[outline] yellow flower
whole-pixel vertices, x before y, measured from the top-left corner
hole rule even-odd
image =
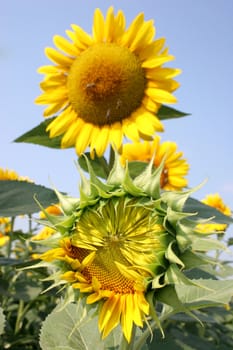
[[[58,215],[62,215],[62,212],[60,207],[58,206],[60,205],[52,205],[48,207],[45,210],[48,214],[60,216]],[[40,214],[40,218],[44,219],[46,218],[45,213],[41,211]]]
[[[0,168],[0,182],[1,180],[4,181],[8,180],[15,181],[13,180],[22,181],[26,181],[31,182],[31,180],[27,177],[17,175],[19,174],[13,170],[6,169]]]
[[[9,218],[0,217],[0,247],[4,246],[9,240],[9,236],[6,235],[10,232],[11,227],[10,220]]]
[[[105,151],[109,143],[118,149],[122,146],[123,135],[134,141],[151,138],[155,131],[163,131],[163,127],[156,114],[161,104],[176,103],[176,98],[171,94],[179,85],[173,78],[180,73],[180,70],[172,68],[164,68],[163,65],[174,58],[164,46],[165,38],[154,40],[155,30],[152,20],[145,22],[143,13],[140,13],[126,30],[125,17],[121,10],[115,15],[111,6],[107,11],[106,20],[99,9],[95,9],[92,34],[88,34],[77,25],[71,25],[72,29],[65,31],[71,41],[58,35],[54,36],[54,44],[59,50],[52,48],[45,48],[46,56],[55,64],[41,67],[38,72],[46,75],[41,85],[42,94],[36,99],[36,103],[49,106],[44,110],[44,117],[53,116],[56,112],[58,116],[47,126],[51,138],[62,135],[61,147],[63,148],[75,146],[78,155],[84,152],[86,148],[90,147],[91,154],[101,156]]]
[[[209,194],[201,201],[205,204],[215,208],[225,215],[227,216],[231,216],[231,209],[224,203],[222,197],[217,193],[213,194]],[[209,233],[224,231],[225,231],[228,225],[224,224],[207,223],[205,224],[198,224],[197,227],[197,231],[208,234]]]
[[[56,232],[55,230],[49,227],[44,227],[40,232],[31,238],[32,241],[37,241],[46,239],[52,235]]]
[[[99,328],[105,338],[120,322],[126,339],[130,342],[133,324],[142,327],[146,316],[149,312],[149,304],[145,297],[148,282],[154,274],[149,268],[150,263],[155,265],[158,260],[158,254],[164,253],[166,232],[159,217],[151,214],[152,208],[146,208],[137,205],[136,199],[122,198],[117,202],[113,199],[108,201],[100,209],[99,205],[86,209],[77,224],[71,238],[60,239],[59,246],[42,254],[40,258],[48,262],[55,260],[61,260],[70,265],[70,269],[66,270],[61,276],[62,280],[72,283],[73,288],[79,289],[81,293],[87,293],[87,305],[102,300],[102,304],[99,316]]]
[[[126,160],[131,161],[135,161],[150,162],[154,156],[154,165],[157,169],[163,160],[164,162],[163,169],[161,175],[160,184],[162,189],[169,190],[180,190],[188,185],[188,181],[183,177],[188,174],[189,166],[185,159],[183,159],[183,152],[177,152],[177,145],[175,142],[167,141],[160,144],[160,137],[156,136],[153,142],[146,141],[142,143],[125,144],[122,149],[121,160],[124,165]]]
[[[32,242],[33,241],[45,240],[56,232],[57,231],[50,227],[44,227],[40,232],[31,238]],[[59,216],[63,214],[62,213],[60,206],[59,208],[59,205],[52,205],[48,207],[45,210],[48,214],[53,215]],[[40,213],[40,217],[41,219],[45,219],[46,217],[44,212],[42,210]]]

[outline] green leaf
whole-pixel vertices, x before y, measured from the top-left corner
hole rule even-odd
[[[5,217],[9,217],[26,214],[29,214],[40,211],[40,209],[34,198],[36,198],[44,208],[58,201],[57,197],[54,191],[43,186],[28,182],[24,181],[0,181],[0,216]]]
[[[47,119],[34,128],[14,140],[14,142],[19,143],[23,143],[21,142],[36,144],[52,148],[61,148],[61,140],[62,136],[60,136],[52,138],[49,137],[49,133],[45,131],[47,127],[56,117],[51,118]]]
[[[88,152],[84,154],[86,155],[82,155],[78,158],[78,162],[80,166],[84,171],[88,172],[88,167],[86,159],[87,158],[93,169],[96,175],[102,178],[106,179],[108,176],[110,172],[110,169],[108,164],[105,158],[103,157],[95,157],[93,160],[90,156],[90,153]]]
[[[104,340],[102,340],[98,327],[98,318],[93,313],[92,309],[88,312],[81,302],[75,303],[77,304],[72,303],[61,309],[59,306],[49,315],[43,323],[40,336],[40,345],[43,350],[93,350],[91,349],[105,350],[109,349],[114,350],[118,349],[119,344],[121,340],[121,333],[118,328],[113,332]]]
[[[190,286],[184,285],[176,285],[175,288],[180,301],[186,305],[193,305],[196,309],[209,306],[214,305],[228,304],[230,302],[233,295],[233,280],[216,280],[206,279],[208,280],[200,279],[191,281],[204,287],[204,289],[194,285]]]
[[[130,161],[128,162],[128,166],[129,172],[131,177],[134,178],[141,174],[141,173],[145,171],[145,170],[148,166],[148,162],[134,161]]]
[[[190,115],[189,113],[182,112],[173,108],[163,105],[162,105],[159,110],[157,114],[157,117],[161,120],[171,119],[178,118]]]
[[[5,317],[3,313],[3,310],[0,306],[0,335],[3,334],[4,330],[5,322]]]
[[[184,211],[191,213],[197,213],[197,215],[192,217],[193,220],[204,219],[208,219],[212,217],[215,217],[210,222],[214,222],[222,224],[232,224],[233,222],[233,218],[225,215],[218,210],[213,207],[207,205],[193,198],[188,198],[184,206]]]

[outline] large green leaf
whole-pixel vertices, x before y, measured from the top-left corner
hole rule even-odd
[[[171,119],[178,118],[182,117],[187,116],[190,114],[188,113],[182,112],[173,108],[163,105],[162,105],[159,110],[157,114],[158,118],[161,120]]]
[[[57,197],[54,191],[50,189],[40,185],[38,185],[24,181],[0,181],[0,217],[10,217],[25,214],[29,214],[40,211],[39,207],[35,200],[35,198],[40,202],[43,207],[46,207],[54,203],[57,203],[58,201]]]
[[[203,288],[198,287],[194,285],[193,286],[183,285],[176,285],[175,288],[178,296],[182,303],[186,305],[193,306],[198,309],[199,308],[210,306],[214,304],[228,304],[233,296],[233,280],[213,280],[209,279],[205,280],[200,278],[199,280],[193,280],[195,283],[200,284]]]
[[[218,210],[201,202],[200,201],[193,198],[188,198],[184,206],[184,211],[186,212],[193,213],[197,213],[197,215],[192,217],[192,219],[208,219],[213,217],[212,221],[219,223],[228,224],[229,224],[233,223],[233,218],[225,215]]]
[[[22,142],[36,144],[52,148],[61,148],[61,136],[56,137],[52,138],[49,137],[49,133],[45,131],[47,127],[56,117],[54,117],[45,120],[37,126],[14,140],[14,142],[20,143]]]
[[[0,335],[3,334],[4,330],[5,322],[5,317],[3,313],[3,310],[0,306]]]
[[[103,350],[117,350],[121,339],[121,334],[118,328],[113,332],[103,341],[98,328],[98,321],[97,317],[87,313],[81,302],[74,304],[69,304],[64,308],[56,308],[46,319],[43,323],[40,335],[40,345],[43,350],[90,350],[94,349]]]

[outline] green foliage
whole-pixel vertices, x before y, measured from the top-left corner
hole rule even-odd
[[[3,310],[0,306],[0,336],[4,331],[5,321],[5,317],[3,313]]]
[[[158,118],[161,120],[173,119],[182,117],[190,115],[188,113],[182,112],[176,109],[163,105],[162,105],[159,110],[157,114]]]
[[[0,313],[0,333],[3,333],[0,339],[0,349],[21,350],[40,350],[39,343],[39,331],[42,322],[50,311],[55,307],[58,298],[56,294],[56,289],[46,294],[41,294],[50,284],[43,280],[48,277],[48,269],[42,268],[35,270],[21,270],[21,266],[33,263],[33,254],[40,252],[41,248],[34,244],[32,245],[29,240],[33,233],[37,229],[36,225],[33,229],[31,226],[29,232],[25,233],[21,231],[14,231],[14,227],[10,233],[10,239],[6,246],[0,247],[0,304],[2,308]],[[5,323],[4,332],[2,332],[3,322]],[[2,312],[3,308],[4,314],[4,318]]]
[[[214,222],[226,224],[232,224],[233,222],[233,218],[225,215],[218,210],[203,203],[196,199],[192,198],[188,198],[186,202],[184,207],[184,211],[192,213],[196,213],[198,214],[196,218],[199,219],[207,219],[212,218],[213,223]],[[193,218],[195,221],[195,216]]]
[[[56,118],[54,117],[45,120],[37,126],[14,140],[14,142],[18,143],[22,143],[22,142],[35,144],[52,148],[61,148],[61,137],[49,138],[49,134],[46,131],[47,126]]]
[[[45,207],[51,205],[51,203],[57,203],[57,197],[54,191],[43,186],[28,182],[24,181],[7,181],[0,181],[0,216],[5,217],[13,217],[18,215],[35,213],[41,210],[35,200],[35,198]]]
[[[77,350],[75,349],[84,350],[93,349],[93,345],[97,350],[117,350],[122,337],[119,327],[116,332],[112,334],[104,341],[101,338],[97,324],[97,317],[94,313],[93,308],[88,314],[85,307],[81,302],[69,304],[65,307],[61,304],[47,317],[43,324],[40,335],[40,345],[43,350],[55,350],[62,349]],[[57,327],[53,327],[55,323]]]

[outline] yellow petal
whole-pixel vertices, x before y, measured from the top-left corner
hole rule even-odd
[[[85,123],[83,126],[82,130],[80,130],[80,132],[76,141],[75,147],[78,155],[81,155],[89,145],[93,128],[93,125],[89,123]]]
[[[56,66],[44,65],[46,66],[42,66],[38,68],[37,72],[41,74],[56,74],[58,71],[58,67]]]
[[[53,48],[51,48],[47,47],[46,49],[45,47],[45,53],[47,57],[55,63],[60,65],[62,66],[69,67],[71,66],[73,62],[73,58],[68,57],[59,52]]]
[[[61,102],[57,103],[54,103],[49,105],[44,111],[43,115],[46,117],[54,114],[60,110],[65,106],[66,102]]]
[[[170,93],[164,90],[155,88],[147,88],[145,91],[146,95],[150,97],[154,101],[162,104],[165,103],[173,103],[177,102],[177,99]]]
[[[118,123],[114,123],[111,128],[110,133],[110,138],[109,136],[112,146],[118,150],[119,150],[122,144],[123,135],[121,123],[119,121]]]
[[[106,42],[112,42],[114,37],[115,24],[114,17],[113,7],[112,6],[108,9],[106,17],[105,32],[105,36]]]
[[[68,107],[66,110],[57,117],[48,125],[46,130],[50,132],[50,137],[55,137],[60,135],[65,132],[74,121],[76,117],[76,114],[72,112],[72,110]]]
[[[165,63],[174,59],[174,56],[170,55],[162,55],[152,58],[146,60],[141,64],[142,68],[155,68],[160,66]]]
[[[93,23],[92,32],[93,37],[95,42],[99,43],[104,41],[104,29],[105,25],[104,21],[104,17],[102,13],[99,8],[97,8],[94,13]]]
[[[137,52],[141,50],[146,46],[151,43],[152,40],[155,34],[155,29],[153,25],[153,21],[152,20],[150,21],[144,22],[140,31],[137,32],[133,41],[131,45],[130,44],[130,48],[133,52]]]
[[[86,48],[92,45],[93,43],[93,41],[90,35],[83,30],[82,28],[75,24],[72,24],[71,26],[75,33],[76,36],[75,45],[76,43],[78,47],[80,42],[85,48]]]
[[[80,118],[76,118],[78,119],[73,122],[65,133],[62,139],[61,146],[63,148],[67,148],[75,145],[77,137],[84,124],[84,121]]]
[[[140,31],[144,21],[144,14],[142,13],[140,13],[133,21],[128,29],[124,34],[122,37],[121,42],[122,45],[128,47],[131,45],[134,39],[136,34]]]
[[[102,156],[106,149],[109,139],[109,133],[110,129],[109,126],[105,126],[101,127],[96,139],[93,139],[92,137],[91,148],[92,148],[96,150],[96,153],[98,157]]]
[[[140,60],[143,61],[149,59],[150,59],[159,55],[165,43],[165,38],[160,38],[153,42],[149,45],[139,52],[138,53]]]
[[[135,142],[138,142],[140,138],[139,135],[137,127],[134,121],[126,120],[125,121],[124,119],[122,129],[123,127],[123,132],[126,136],[127,137]]]
[[[55,35],[53,38],[54,44],[61,50],[71,56],[75,56],[74,57],[78,56],[80,52],[75,45],[70,42],[64,38],[58,35]]]
[[[63,102],[67,101],[68,95],[67,97],[67,92],[66,88],[61,87],[63,88],[58,88],[51,91],[46,92],[39,96],[35,99],[35,103],[40,104],[47,104],[54,103]]]

